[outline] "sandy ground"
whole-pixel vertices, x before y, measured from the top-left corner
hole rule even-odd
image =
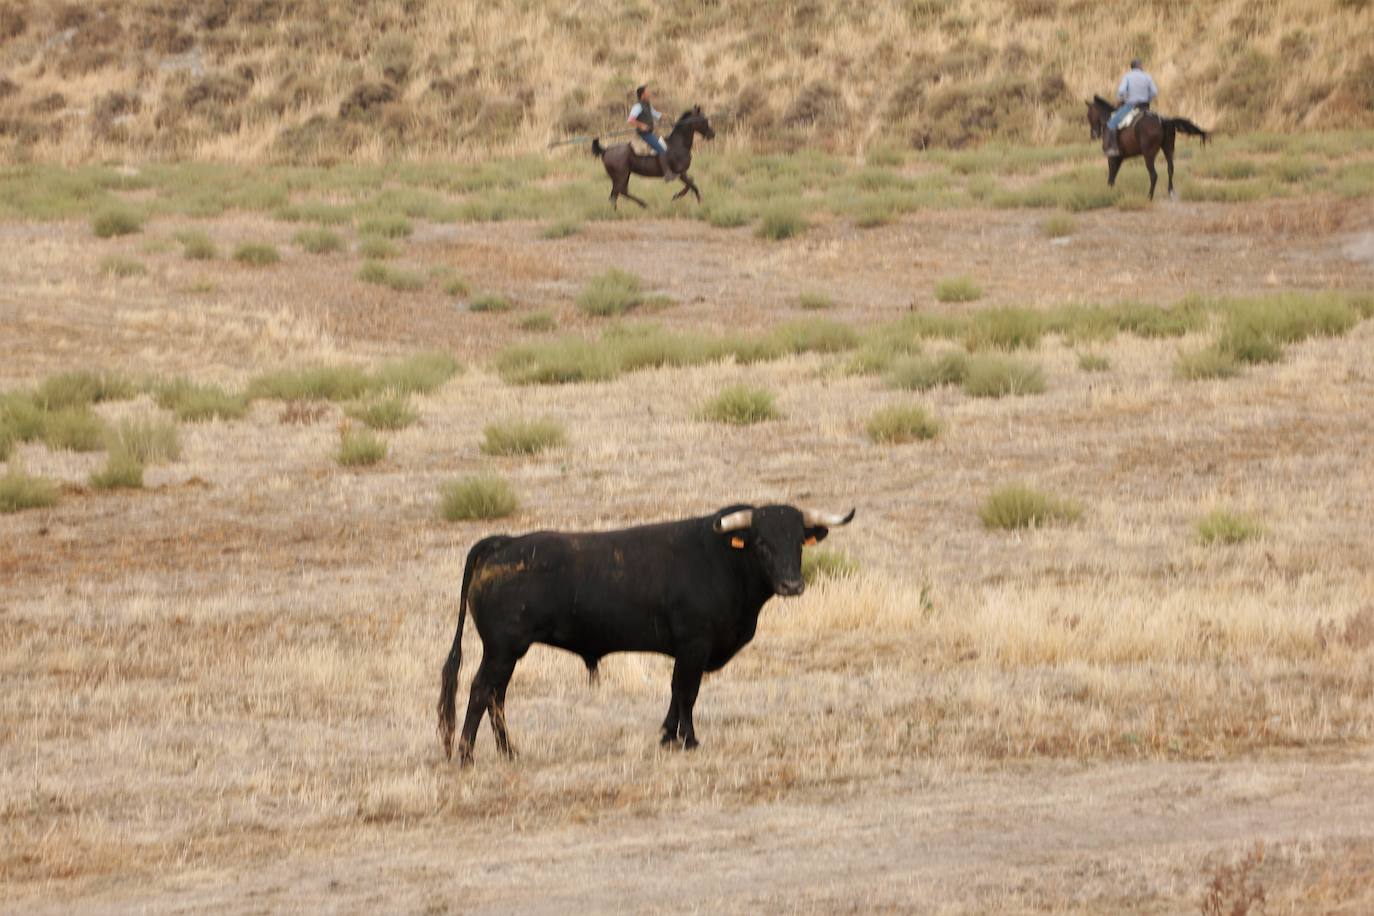
[[[988,291],[972,308],[1374,286],[1369,214],[1329,201],[1237,206],[1160,203],[1149,211],[1079,215],[1071,239],[1046,241],[1036,212],[933,213],[866,232],[836,220],[782,245],[685,221],[591,224],[575,237],[545,242],[531,223],[425,227],[405,246],[401,264],[458,269],[475,287],[511,296],[513,315],[475,315],[435,288],[403,295],[356,282],[354,255],[310,257],[287,247],[292,228],[234,217],[205,224],[220,245],[265,235],[287,246],[284,264],[267,272],[140,249],[179,227],[156,224],[143,237],[93,245],[81,225],[0,226],[10,256],[0,263],[0,386],[15,387],[78,364],[237,382],[267,367],[451,348],[469,369],[419,406],[421,424],[395,435],[385,464],[355,473],[333,464],[338,408],[313,425],[285,423],[280,404],[258,404],[244,421],[182,427],[183,460],[149,470],[144,493],[98,494],[83,484],[101,458],[22,446],[26,467],[65,482],[58,507],[0,517],[0,765],[6,853],[0,864],[0,907],[17,911],[906,911],[1195,912],[1219,869],[1264,844],[1255,874],[1275,911],[1368,912],[1374,905],[1370,650],[1360,623],[1374,591],[1368,507],[1374,324],[1295,347],[1287,360],[1235,380],[1187,385],[1169,375],[1180,342],[1116,338],[1107,375],[1078,372],[1074,349],[1049,339],[1037,351],[1053,382],[1044,396],[981,402],[948,389],[920,397],[948,426],[937,442],[882,451],[863,437],[864,418],[902,397],[821,357],[643,372],[596,386],[512,389],[488,368],[504,344],[533,339],[516,321],[536,308],[552,310],[563,330],[600,332],[571,302],[587,279],[611,265],[638,270],[675,304],[647,317],[673,328],[762,328],[806,314],[792,307],[801,291],[829,292],[838,304],[823,315],[864,327],[934,303],[935,282],[968,273]],[[864,575],[770,611],[753,646],[704,687],[696,755],[667,755],[652,744],[667,679],[659,660],[611,659],[595,695],[569,659],[533,652],[512,684],[511,716],[520,762],[498,762],[484,730],[474,772],[443,762],[432,733],[434,681],[452,632],[457,575],[466,544],[491,529],[597,528],[706,511],[740,496],[861,507],[860,521],[831,542],[855,556]],[[1083,525],[1018,535],[983,531],[975,508],[994,484],[1025,477],[1089,504]],[[517,484],[525,507],[505,522],[447,525],[436,518],[433,492],[443,479],[492,467]],[[545,413],[566,422],[570,445],[540,459],[486,459],[476,445],[488,420]],[[693,418],[703,398],[742,378],[777,390],[785,418],[765,427],[719,430]],[[1222,501],[1261,511],[1272,533],[1226,553],[1199,548],[1191,527],[1199,512]],[[100,275],[99,258],[114,251],[147,261],[149,275],[119,282]],[[101,406],[109,418],[150,408],[143,403]]]
[[[141,890],[35,908],[33,912],[264,912],[280,910],[491,913],[642,912],[933,912],[1026,910],[1176,912],[1179,890],[1194,888],[1210,875],[1201,863],[1228,861],[1258,844],[1265,850],[1270,894],[1300,910],[1323,909],[1335,901],[1301,897],[1329,873],[1329,856],[1374,850],[1374,759],[1367,752],[1344,760],[1287,759],[1231,764],[1030,765],[927,782],[911,777],[888,779],[833,796],[703,812],[682,810],[647,819],[610,817],[591,825],[520,831],[504,824],[380,832],[349,849],[318,855],[296,855],[251,871],[208,868]],[[1374,877],[1364,874],[1363,902],[1374,900]]]

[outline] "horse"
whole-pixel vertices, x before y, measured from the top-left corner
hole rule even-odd
[[[1178,133],[1201,137],[1204,146],[1209,133],[1186,118],[1164,118],[1146,109],[1131,127],[1119,132],[1118,145],[1122,155],[1108,158],[1108,187],[1114,187],[1117,174],[1124,159],[1139,155],[1143,156],[1150,178],[1149,200],[1153,200],[1157,179],[1155,160],[1157,154],[1163,150],[1168,168],[1168,190],[1170,197],[1174,198],[1174,156],[1175,140]],[[1096,94],[1092,101],[1086,102],[1091,139],[1099,139],[1116,107]]]
[[[663,178],[662,162],[659,156],[636,154],[628,142],[603,148],[598,138],[593,138],[591,153],[600,158],[612,183],[610,200],[616,210],[618,198],[623,196],[646,208],[644,201],[628,192],[628,181],[631,173],[649,177]],[[685,186],[671,200],[676,201],[689,192],[693,193],[699,205],[702,199],[699,189],[688,175],[694,136],[699,133],[707,140],[714,139],[715,132],[698,104],[686,112],[676,121],[666,141],[667,154],[674,170]]]

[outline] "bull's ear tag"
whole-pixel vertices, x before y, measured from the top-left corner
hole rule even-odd
[[[732,537],[731,542],[731,546],[736,549],[744,549],[745,543],[743,539],[739,537]]]
[[[818,542],[815,536],[808,536],[804,541],[804,546],[815,546]]]

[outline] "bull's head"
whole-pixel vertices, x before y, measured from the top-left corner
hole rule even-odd
[[[829,514],[782,505],[774,505],[755,508],[743,509],[718,517],[713,526],[717,533],[730,537],[738,548],[752,551],[776,595],[799,596],[805,587],[801,569],[802,547],[817,543],[826,537],[830,528],[846,525],[854,518],[855,510],[851,509],[847,515]]]

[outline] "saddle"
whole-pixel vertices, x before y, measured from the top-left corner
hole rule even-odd
[[[1142,106],[1136,106],[1124,117],[1118,126],[1118,130],[1123,131],[1132,126],[1143,117],[1150,113],[1150,108]]]

